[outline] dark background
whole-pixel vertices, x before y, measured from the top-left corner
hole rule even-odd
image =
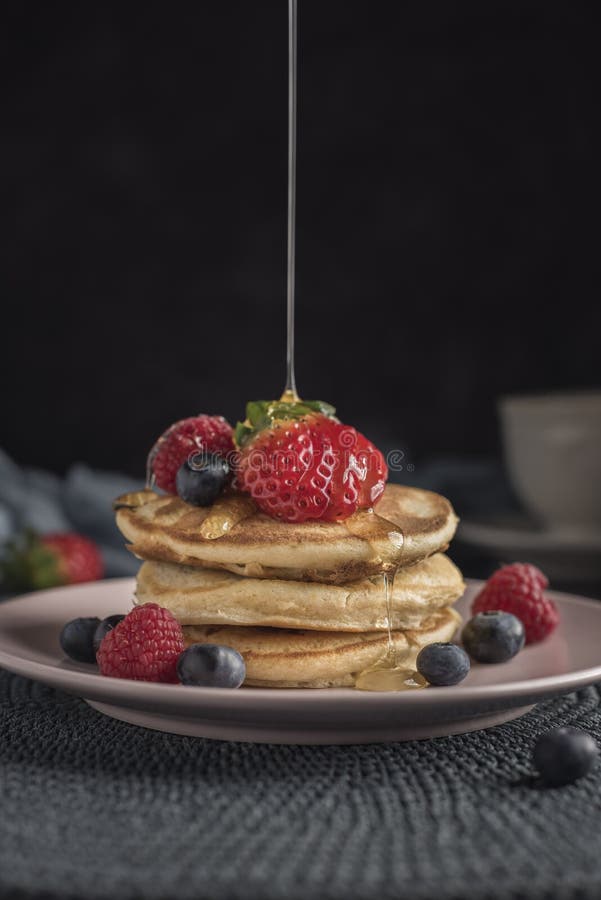
[[[388,444],[406,446],[415,460],[439,454],[490,455],[497,450],[496,396],[505,392],[599,384],[598,201],[592,192],[598,165],[591,138],[597,116],[593,4],[475,3],[374,4],[300,1],[300,103],[298,193],[298,383],[302,395],[334,401],[341,417]],[[156,435],[172,420],[204,410],[241,418],[246,399],[278,396],[284,381],[287,6],[284,0],[257,3],[107,5],[13,6],[1,15],[3,85],[0,181],[8,232],[1,243],[3,305],[1,445],[17,460],[63,471],[74,458],[140,475],[146,451]]]

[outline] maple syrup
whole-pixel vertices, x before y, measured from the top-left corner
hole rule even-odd
[[[296,161],[297,149],[296,145],[297,99],[297,0],[289,0],[288,59],[288,189],[287,212],[287,280],[286,285],[287,307],[287,342],[286,365],[286,385],[281,399],[285,402],[295,402],[300,399],[297,393],[295,375],[295,347],[294,343],[295,331],[295,255],[296,233]]]
[[[356,675],[354,687],[360,690],[394,692],[419,689],[426,687],[428,682],[415,670],[412,658],[415,650],[410,641],[408,647],[403,651],[398,651],[394,644],[392,624],[392,598],[395,573],[382,575],[386,609],[387,649],[383,657],[371,666]]]
[[[297,0],[289,0],[288,61],[288,194],[287,217],[287,329],[286,384],[281,398],[282,402],[295,402],[299,400],[295,377],[295,328],[295,260],[296,216],[296,162],[297,86]],[[386,654],[372,666],[357,675],[355,685],[357,689],[375,691],[395,691],[415,689],[425,687],[427,682],[413,668],[408,658],[403,665],[403,657],[411,657],[413,647],[403,654],[395,649],[392,631],[392,595],[395,572],[383,574],[383,598],[385,606],[388,641]],[[396,525],[377,515],[373,509],[359,511],[344,522],[348,530],[359,537],[375,540],[379,537],[395,540],[400,550],[404,541],[403,535]]]
[[[216,500],[209,509],[206,517],[200,527],[200,535],[203,539],[210,540],[218,539],[230,531],[238,524],[255,513],[256,508],[251,498],[241,494],[228,494]]]
[[[376,513],[373,508],[357,510],[353,515],[341,522],[351,534],[374,543],[380,540],[387,540],[393,543],[398,551],[403,549],[403,535],[398,526]]]

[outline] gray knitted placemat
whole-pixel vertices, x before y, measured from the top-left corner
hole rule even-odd
[[[570,723],[585,728],[601,740],[601,705],[597,687],[543,705],[519,721],[475,734],[415,743],[343,747],[287,747],[206,741],[152,732],[107,719],[76,699],[0,671],[0,898],[162,898],[176,900],[208,898],[337,898],[476,900],[480,898],[598,898],[601,894],[601,767],[579,783],[560,789],[542,789],[530,780],[529,755],[534,737],[551,726]]]

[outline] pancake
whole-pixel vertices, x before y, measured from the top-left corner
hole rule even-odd
[[[150,561],[143,564],[138,574],[136,596],[138,604],[154,602],[170,610],[182,625],[223,624],[357,632],[387,629],[383,576],[375,576],[343,585],[247,578],[224,571]],[[392,601],[392,629],[414,628],[436,610],[454,603],[462,594],[465,588],[460,570],[445,556],[439,553],[419,563],[398,570],[394,583]]]
[[[356,675],[384,657],[388,648],[388,637],[386,633],[374,632],[351,634],[338,632],[296,631],[268,628],[257,628],[226,626],[185,626],[184,631],[186,643],[215,643],[236,648],[244,657],[247,673],[245,686],[283,688],[314,688],[353,687]],[[392,631],[397,664],[414,668],[416,655],[422,647],[434,642],[451,640],[461,620],[454,610],[448,608],[435,613],[425,622],[420,630]]]
[[[259,512],[251,499],[243,495],[224,496],[209,508],[194,507],[175,496],[158,495],[150,490],[124,495],[115,501],[117,526],[130,544],[130,550],[140,558],[229,571],[247,577],[321,582],[339,584],[393,571],[400,565],[412,564],[446,548],[454,534],[458,520],[449,502],[434,492],[388,484],[374,511],[362,510],[342,522],[321,522],[313,520],[301,524],[280,522]]]

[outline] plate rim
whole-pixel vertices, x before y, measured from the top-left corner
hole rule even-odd
[[[102,676],[94,671],[88,672],[35,661],[7,652],[0,647],[0,666],[15,674],[39,681],[83,698],[109,697],[117,703],[156,700],[156,690],[160,689],[161,708],[168,706],[170,697],[180,711],[185,708],[191,712],[221,707],[224,699],[232,710],[246,705],[250,701],[265,701],[272,706],[293,704],[302,708],[319,706],[333,702],[351,707],[400,704],[406,707],[456,703],[460,705],[513,698],[537,698],[569,692],[601,680],[601,651],[599,665],[574,672],[503,683],[470,686],[454,685],[435,691],[379,692],[356,691],[351,688],[315,689],[289,688],[283,689],[246,687],[235,692],[218,688],[160,684]],[[53,595],[99,589],[105,591],[134,586],[135,578],[126,577],[48,589],[17,596],[0,602],[0,634],[6,609],[12,610],[25,600],[35,601],[42,596],[51,600]],[[562,602],[595,609],[596,614],[601,615],[601,600],[555,591],[548,591],[549,596]],[[466,578],[466,589],[478,589],[484,581]]]

